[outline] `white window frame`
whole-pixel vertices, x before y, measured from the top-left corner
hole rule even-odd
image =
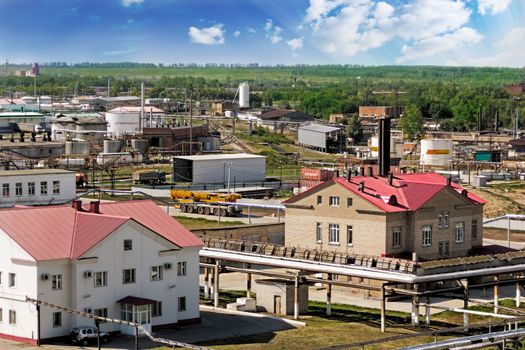
[[[471,237],[472,241],[474,241],[478,239],[478,221],[477,219],[473,219],[471,222]]]
[[[397,248],[401,247],[402,231],[402,227],[393,227],[392,230],[392,246],[393,248]]]
[[[340,225],[338,224],[329,224],[329,244],[339,245],[340,243]]]
[[[322,243],[322,223],[317,222],[316,225],[316,242],[318,243]]]
[[[464,243],[465,239],[465,223],[463,222],[457,222],[455,226],[454,235],[454,239],[455,243]]]
[[[99,272],[94,272],[93,276],[94,278],[93,279],[94,287],[97,288],[102,287],[106,287],[108,284],[108,272],[106,271],[97,271]],[[100,280],[100,284],[99,282]]]
[[[432,246],[432,225],[423,225],[422,228],[422,246],[424,247],[428,247]]]
[[[136,269],[134,268],[131,268],[127,269],[123,269],[122,282],[124,284],[132,284],[136,283]],[[129,273],[129,281],[126,282],[126,274]]]
[[[40,184],[40,194],[43,195],[48,195],[48,182],[46,181],[41,181]]]
[[[340,197],[336,196],[329,196],[329,206],[339,207],[340,205]]]
[[[443,226],[444,228],[448,228],[450,223],[449,211],[445,211],[443,215],[444,219]]]
[[[28,192],[28,196],[35,196],[36,192],[36,186],[35,182],[28,182],[27,187]]]
[[[23,183],[15,183],[15,196],[20,197],[23,195]]]
[[[54,274],[56,275],[52,275],[52,290],[61,290],[62,288],[62,275],[60,274]]]
[[[60,181],[53,181],[53,194],[60,194]]]
[[[10,185],[9,183],[5,183],[3,184],[2,185],[2,196],[5,197],[10,197]]]
[[[180,276],[186,276],[187,274],[187,263],[186,261],[182,261],[177,263],[177,275]]]
[[[163,266],[159,265],[160,266],[152,266],[150,269],[150,280],[153,281],[159,281],[163,280]]]

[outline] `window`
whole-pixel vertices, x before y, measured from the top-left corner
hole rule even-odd
[[[130,239],[126,239],[125,241],[124,239],[123,247],[124,251],[128,251],[132,250],[132,240]]]
[[[150,272],[150,277],[152,281],[158,281],[163,279],[163,267],[161,266],[152,266]]]
[[[108,274],[107,271],[103,271],[101,272],[95,272],[94,275],[94,287],[103,287],[107,286],[107,278]]]
[[[61,327],[62,323],[62,313],[60,312],[53,312],[53,327]]]
[[[52,289],[54,290],[58,290],[62,289],[62,275],[60,274],[56,275],[52,275]]]
[[[47,195],[48,193],[48,183],[46,182],[41,182],[40,185],[40,191],[41,195]]]
[[[396,227],[392,228],[392,247],[396,248],[401,246],[401,238],[402,228],[400,227]]]
[[[178,300],[178,311],[186,311],[186,297],[179,297]]]
[[[5,197],[9,197],[10,195],[10,185],[8,184],[3,184],[2,187],[2,196]]]
[[[14,287],[16,284],[16,274],[14,273],[9,273],[9,287]]]
[[[15,325],[16,323],[16,311],[14,310],[9,310],[9,324]]]
[[[316,241],[319,243],[323,242],[322,241],[322,224],[320,223],[316,223]]]
[[[16,183],[15,186],[15,195],[18,196],[22,196],[23,192],[22,187],[22,183]]]
[[[446,211],[443,216],[443,226],[444,228],[448,228],[449,226],[449,213]]]
[[[134,268],[132,269],[124,269],[123,272],[123,284],[128,284],[135,283],[136,281],[135,270]]]
[[[318,195],[317,198],[317,205],[321,205],[323,201],[322,198],[322,196]]]
[[[60,194],[60,182],[58,181],[53,181],[53,194]]]
[[[353,226],[351,225],[347,225],[347,243],[348,245],[352,245],[353,243]]]
[[[332,244],[339,244],[339,224],[329,224],[329,243]]]
[[[30,196],[34,196],[35,194],[35,182],[28,182],[28,195]]]
[[[463,243],[465,235],[464,236],[465,231],[464,222],[458,222],[460,223],[456,223],[455,230],[455,242],[458,243]]]
[[[329,205],[332,206],[339,206],[339,197],[335,196],[330,196],[329,199]]]
[[[2,284],[2,273],[0,270],[0,287]]]
[[[94,309],[93,314],[96,316],[103,317],[107,318],[108,316],[108,309],[106,308],[97,308],[99,309]],[[100,320],[99,322],[102,323],[106,323],[107,321]]]
[[[180,276],[185,276],[186,274],[186,263],[185,261],[183,262],[178,262],[177,265],[177,275]]]
[[[422,228],[422,246],[431,246],[432,244],[432,226],[430,225],[424,225]]]
[[[152,316],[154,317],[163,315],[162,314],[162,302],[158,301],[153,304],[152,305]]]
[[[471,225],[471,237],[473,241],[476,240],[477,240],[478,234],[478,224],[477,220],[472,220]]]
[[[3,310],[4,309],[0,308],[0,323],[4,322],[3,321]]]
[[[131,322],[133,322],[133,305],[129,304],[121,304],[120,315],[120,319],[123,320]]]
[[[353,205],[353,198],[347,198],[347,207],[352,207]]]
[[[443,214],[440,213],[439,216],[438,227],[441,228],[443,227]]]

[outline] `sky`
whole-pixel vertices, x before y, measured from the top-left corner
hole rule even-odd
[[[525,0],[171,0],[0,0],[0,57],[11,62],[120,62],[124,61],[158,63],[257,63],[265,65],[287,64],[437,65],[525,67]]]

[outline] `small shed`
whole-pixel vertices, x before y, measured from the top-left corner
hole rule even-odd
[[[313,149],[318,151],[330,153],[340,153],[344,151],[346,142],[344,128],[322,125],[313,124],[299,127],[298,132],[298,141],[301,146]]]
[[[294,293],[295,285],[294,281],[283,279],[259,279],[255,281],[255,289],[257,305],[265,309],[265,311],[271,313],[279,315],[294,315]],[[308,310],[308,284],[304,283],[300,283],[298,288],[299,314],[307,314]]]

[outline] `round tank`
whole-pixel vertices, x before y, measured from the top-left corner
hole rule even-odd
[[[249,108],[249,93],[250,95],[249,88],[249,84],[246,82],[244,82],[239,85],[239,107],[242,108]]]
[[[106,153],[115,153],[120,152],[122,145],[122,144],[120,140],[104,140],[103,143],[103,152]]]
[[[146,139],[132,139],[131,142],[132,149],[143,154],[146,153],[149,147],[149,141]]]
[[[421,156],[420,160],[422,165],[436,166],[441,167],[445,167],[449,165],[449,161],[452,160],[453,154],[453,144],[452,140],[438,139],[434,139],[430,140],[421,140]]]
[[[132,113],[123,111],[123,110],[116,109],[105,114],[105,118],[107,122],[107,131],[115,136],[121,136],[127,134],[133,134],[139,132],[139,125],[140,113]]]
[[[65,154],[68,155],[89,155],[90,151],[90,143],[85,141],[66,141],[65,146]]]

